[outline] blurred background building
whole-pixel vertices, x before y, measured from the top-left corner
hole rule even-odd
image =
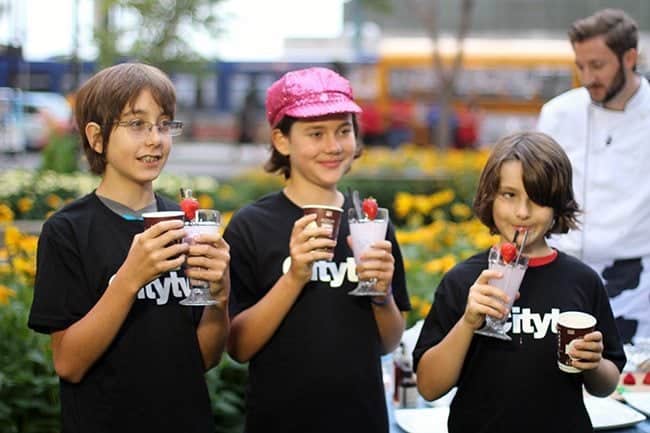
[[[143,53],[156,53],[160,44],[154,40],[139,41],[140,52],[115,45],[105,48],[96,32],[103,31],[109,42],[123,31],[119,26],[134,22],[135,10],[116,9],[116,2],[108,0],[71,0],[72,27],[63,29],[74,42],[70,54],[37,60],[24,57],[21,42],[26,39],[24,22],[44,10],[27,11],[22,0],[0,0],[0,15],[8,25],[8,35],[0,44],[0,87],[11,89],[2,93],[0,113],[10,113],[0,125],[15,124],[43,110],[68,113],[51,107],[65,99],[30,92],[50,92],[73,101],[75,88],[103,64],[111,48],[114,61],[144,59],[160,66],[170,74],[178,90],[179,114],[188,126],[185,138],[199,141],[266,142],[268,134],[262,105],[267,87],[287,70],[313,65],[329,66],[337,69],[351,80],[357,96],[367,113],[362,122],[372,135],[372,142],[395,146],[406,140],[423,145],[435,143],[434,131],[440,119],[440,94],[442,86],[432,60],[433,44],[415,4],[437,1],[439,14],[436,18],[440,35],[437,45],[445,64],[450,64],[458,48],[454,35],[461,15],[460,0],[347,0],[340,6],[341,34],[326,38],[287,38],[279,55],[272,58],[261,48],[258,59],[234,60],[211,54],[190,56],[192,50],[210,44],[194,43],[173,47],[178,55],[171,60],[164,57],[143,57]],[[495,138],[511,131],[531,127],[535,122],[538,110],[546,100],[578,84],[574,73],[573,54],[565,33],[571,22],[604,7],[621,7],[637,20],[642,30],[640,71],[650,70],[644,50],[650,45],[650,0],[480,0],[474,2],[469,30],[464,43],[464,66],[457,72],[451,99],[454,111],[449,126],[458,136],[458,147],[489,145]],[[230,18],[219,8],[228,1],[196,0],[195,4],[210,5],[215,16],[223,22]],[[22,141],[25,148],[40,149],[44,140],[13,132],[12,139]],[[290,7],[284,11],[286,18],[280,25],[304,24],[305,18],[292,17]],[[330,0],[311,0],[314,10],[335,6]],[[83,48],[94,44],[95,58],[82,58]],[[153,28],[164,26],[165,22],[141,21]],[[22,145],[13,143],[0,146],[9,149],[20,149]],[[52,32],[61,31],[53,21]],[[265,35],[259,32],[260,46]],[[90,27],[82,24],[90,20]]]

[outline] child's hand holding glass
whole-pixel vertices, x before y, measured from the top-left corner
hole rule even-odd
[[[229,284],[227,284],[228,268],[230,259],[229,246],[219,233],[202,233],[192,239],[192,243],[189,246],[185,272],[190,281],[201,281],[207,283],[210,297],[214,299],[215,302],[220,303],[228,298],[229,292]]]
[[[502,290],[489,284],[490,280],[504,277],[501,271],[493,269],[484,269],[475,282],[470,288],[463,320],[475,330],[480,329],[484,324],[487,316],[489,316],[501,319],[506,317],[509,311],[508,304],[514,301]]]

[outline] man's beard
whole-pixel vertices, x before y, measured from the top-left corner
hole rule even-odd
[[[609,102],[614,98],[622,91],[625,86],[626,82],[626,77],[622,62],[622,58],[619,61],[619,68],[615,77],[611,85],[607,91],[604,98],[599,101],[593,99],[592,96],[592,101],[602,106],[606,105]]]

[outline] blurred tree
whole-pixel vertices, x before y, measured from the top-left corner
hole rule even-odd
[[[188,66],[200,66],[205,60],[187,38],[190,32],[204,32],[211,36],[217,36],[220,29],[215,7],[221,0],[96,0],[95,5],[96,22],[95,39],[99,48],[99,67],[111,66],[124,57],[133,58],[156,65],[166,70],[188,69]],[[123,46],[128,41],[128,46]]]
[[[365,18],[365,10],[374,11],[386,15],[390,14],[393,8],[393,5],[390,0],[347,0],[351,10],[352,19],[354,27],[353,44],[354,53],[357,60],[361,60],[364,56],[362,45],[362,29]]]
[[[440,24],[438,20],[440,16],[440,0],[409,0],[417,10],[423,24],[431,40],[433,49],[432,55],[433,59],[433,68],[435,72],[435,82],[431,84],[436,90],[437,102],[439,109],[439,117],[436,129],[431,133],[436,135],[435,141],[439,147],[446,149],[449,145],[451,138],[451,132],[449,126],[452,113],[451,101],[455,93],[456,78],[461,74],[463,66],[463,42],[468,33],[471,26],[472,13],[475,5],[475,0],[461,0],[457,3],[460,10],[459,22],[456,30],[455,41],[456,47],[455,54],[450,66],[444,64],[439,46]]]
[[[475,0],[461,0],[456,3],[460,9],[459,20],[455,35],[456,51],[450,66],[444,64],[440,50],[439,43],[440,30],[442,25],[439,21],[441,14],[441,0],[409,0],[432,42],[433,52],[432,52],[434,76],[435,81],[430,85],[436,90],[437,102],[439,109],[438,127],[431,133],[435,135],[434,141],[442,148],[448,148],[451,138],[451,131],[449,127],[452,110],[451,102],[455,92],[456,79],[462,71],[463,63],[463,42],[470,30],[473,12],[475,5]],[[390,0],[349,0],[359,2],[365,10],[370,10],[384,14],[389,14],[393,11],[394,1]]]
[[[390,13],[392,10],[392,4],[391,0],[359,0],[363,8],[371,9],[372,10],[383,13]],[[351,0],[354,1],[356,0]]]

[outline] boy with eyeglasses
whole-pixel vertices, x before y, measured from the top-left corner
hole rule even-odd
[[[102,178],[96,190],[66,206],[46,221],[39,239],[35,291],[29,321],[29,328],[51,335],[54,366],[59,377],[62,415],[62,432],[214,432],[215,428],[204,373],[219,361],[230,326],[225,308],[229,291],[229,247],[219,235],[202,235],[196,244],[176,243],[184,236],[183,221],[163,221],[143,231],[142,212],[154,210],[178,210],[177,204],[154,193],[152,183],[163,169],[171,148],[171,136],[181,134],[182,123],[175,121],[175,91],[169,78],[156,67],[135,63],[115,65],[101,71],[87,81],[78,92],[75,110],[77,126],[90,169]],[[211,281],[212,287],[224,287],[218,293],[220,305],[207,307],[184,307],[178,304],[189,291],[186,277]],[[177,270],[185,261],[188,267]]]

